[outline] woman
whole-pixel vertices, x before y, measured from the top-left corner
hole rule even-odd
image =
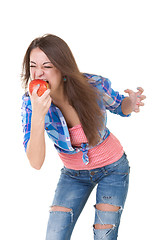
[[[128,89],[124,91],[130,95],[127,98],[114,91],[111,87],[111,82],[106,78],[99,76],[80,72],[71,51],[66,43],[60,38],[54,35],[49,34],[32,41],[26,52],[23,63],[22,80],[27,90],[29,80],[40,79],[47,81],[50,87],[40,98],[37,94],[38,86],[36,86],[31,94],[26,92],[23,97],[22,112],[22,119],[24,135],[24,145],[28,159],[33,168],[40,169],[45,159],[45,142],[44,129],[53,142],[64,164],[57,187],[51,209],[47,229],[46,240],[69,240],[76,222],[90,194],[95,186],[97,187],[95,210],[95,219],[93,227],[94,235],[94,239],[100,239],[113,240],[117,239],[118,229],[128,189],[129,177],[129,167],[127,158],[122,146],[115,136],[112,134],[106,126],[107,115],[106,110],[124,117],[128,116],[134,111],[139,113],[139,107],[145,105],[141,102],[145,98],[142,87],[136,93]]]

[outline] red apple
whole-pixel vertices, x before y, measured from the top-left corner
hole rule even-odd
[[[36,85],[40,84],[40,86],[37,92],[38,96],[42,96],[45,91],[49,88],[49,84],[45,81],[40,79],[34,79],[36,80],[32,80],[29,85],[29,91],[32,95],[32,92]]]

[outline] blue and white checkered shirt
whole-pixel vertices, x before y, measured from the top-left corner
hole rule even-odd
[[[49,110],[45,117],[45,129],[48,135],[53,142],[56,149],[60,152],[71,154],[74,154],[80,151],[84,152],[83,153],[83,160],[86,165],[90,162],[88,158],[87,153],[90,148],[87,144],[82,144],[80,149],[72,146],[68,129],[65,119],[61,112],[59,108],[52,103]],[[121,106],[122,100],[125,98],[124,95],[120,95],[119,92],[115,91],[111,88],[111,83],[109,79],[104,77],[91,74],[83,73],[89,80],[90,84],[98,89],[102,97],[99,105],[104,115],[104,129],[100,132],[101,140],[99,144],[109,136],[110,132],[106,126],[107,122],[107,113],[106,109],[113,113],[125,117],[127,116],[122,113]],[[22,103],[22,113],[21,111],[22,118],[22,122],[24,137],[23,143],[26,152],[28,142],[30,138],[31,126],[31,121],[32,111],[31,100],[28,94],[24,94],[22,98],[23,102]]]

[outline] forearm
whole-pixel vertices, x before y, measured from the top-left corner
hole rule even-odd
[[[36,116],[32,116],[31,125],[31,132],[30,139],[27,145],[27,149],[26,153],[32,167],[36,169],[40,169],[45,159],[45,143],[44,126],[44,119],[37,119],[37,117]]]
[[[124,115],[129,115],[131,112],[132,114],[133,108],[132,102],[129,97],[125,97],[122,102],[121,107],[122,111]]]

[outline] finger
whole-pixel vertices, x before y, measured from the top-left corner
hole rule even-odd
[[[47,104],[50,108],[51,102],[51,97],[49,97],[47,101]]]
[[[140,112],[140,109],[138,108],[133,111],[136,113]]]
[[[144,106],[144,103],[142,102],[137,103],[136,105],[140,106]]]
[[[34,88],[32,92],[32,95],[36,95],[38,90],[40,86],[40,84],[37,84]]]
[[[145,105],[142,101],[139,105],[140,106],[144,106]]]
[[[49,94],[48,96],[43,100],[47,103],[51,102],[51,98]]]
[[[146,96],[144,95],[138,95],[137,97],[141,100],[147,99],[146,98]]]
[[[124,90],[125,93],[132,94],[134,92],[130,89],[128,89]]]
[[[47,95],[50,95],[50,89],[48,89],[39,97],[42,99],[44,99],[49,96]]]
[[[137,89],[140,93],[141,95],[144,91],[144,89],[142,87],[137,87]]]

